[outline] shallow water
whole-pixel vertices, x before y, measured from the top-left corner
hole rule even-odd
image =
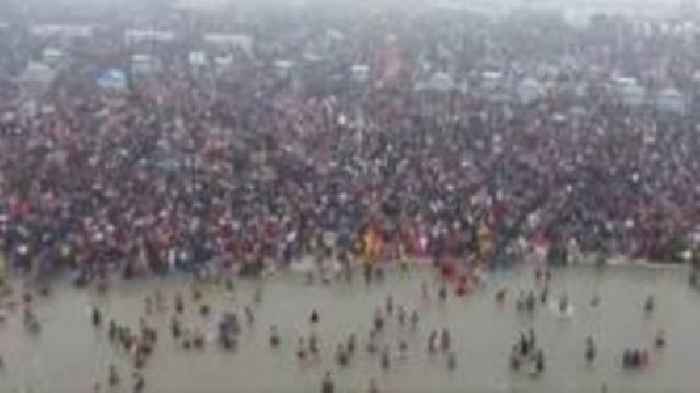
[[[555,271],[550,292],[553,298],[566,291],[575,309],[572,318],[560,318],[549,307],[539,306],[533,317],[516,312],[514,302],[518,290],[534,288],[531,271],[492,273],[487,285],[469,298],[450,297],[446,303],[421,298],[420,281],[435,282],[431,272],[413,272],[408,278],[398,273],[388,275],[385,283],[366,287],[358,274],[352,284],[306,287],[301,276],[275,276],[263,284],[263,302],[255,308],[255,329],[244,327],[237,352],[227,353],[210,344],[203,352],[182,350],[169,336],[168,324],[170,313],[148,317],[159,330],[159,343],[146,368],[146,392],[163,393],[276,392],[318,392],[323,372],[331,369],[339,392],[364,392],[370,377],[376,377],[384,392],[598,392],[603,381],[608,384],[610,392],[694,392],[700,385],[697,330],[700,325],[700,292],[688,288],[686,268],[660,269],[628,267],[578,267]],[[57,284],[52,298],[36,300],[36,311],[44,329],[37,338],[25,332],[17,315],[0,327],[0,351],[7,366],[0,374],[0,392],[31,388],[33,392],[69,393],[90,392],[96,379],[105,384],[108,363],[116,363],[122,377],[122,388],[102,391],[129,392],[131,385],[129,360],[119,351],[113,351],[106,338],[106,331],[92,328],[88,310],[93,303],[104,309],[107,321],[111,316],[136,328],[139,316],[143,313],[143,297],[158,285],[170,298],[178,289],[185,292],[187,320],[191,325],[212,328],[214,317],[206,321],[195,312],[184,278],[174,277],[157,281],[117,283],[107,297]],[[379,359],[363,352],[375,305],[383,305],[386,294],[392,293],[396,303],[420,310],[419,330],[414,333],[391,320],[383,337],[396,354],[398,337],[405,337],[410,345],[407,359],[393,358],[392,369],[385,373],[379,366]],[[547,370],[539,379],[508,371],[508,354],[520,331],[533,327],[546,356]],[[320,310],[319,332],[322,354],[320,361],[301,366],[295,357],[297,338],[311,331],[308,319],[312,306]],[[205,291],[205,300],[217,311],[236,308],[243,322],[242,307],[251,303],[256,282],[238,282],[233,300],[218,287]],[[458,364],[456,371],[448,372],[444,356],[426,354],[426,342],[431,328],[450,327]],[[621,370],[621,352],[626,347],[651,349],[652,367],[642,372]],[[351,332],[357,332],[360,352],[346,369],[339,369],[333,361],[336,344]],[[586,366],[583,355],[585,336],[594,335],[599,354],[593,367]],[[669,346],[659,353],[650,348],[657,327],[666,329]],[[283,340],[280,348],[273,350],[268,347],[268,326],[277,323]],[[652,316],[645,316],[641,307],[646,295],[656,293],[657,309]],[[493,295],[503,284],[511,288],[505,305],[498,306]],[[598,309],[588,306],[593,293],[598,291],[603,299]]]

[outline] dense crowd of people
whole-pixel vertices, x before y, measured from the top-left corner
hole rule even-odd
[[[103,64],[126,64],[137,47],[121,44],[123,31],[115,23],[69,46],[70,59],[45,93],[33,99],[34,110],[26,110],[26,94],[9,78],[4,79],[0,149],[0,227],[3,254],[14,268],[49,272],[66,265],[87,276],[117,269],[128,275],[204,265],[257,270],[264,265],[286,265],[307,256],[337,255],[342,260],[358,254],[383,259],[416,256],[474,264],[510,263],[520,245],[567,245],[586,251],[666,261],[682,248],[700,219],[700,139],[693,117],[664,113],[653,106],[629,107],[608,86],[610,77],[621,74],[637,77],[648,90],[671,86],[691,88],[697,63],[686,35],[656,25],[598,16],[587,29],[575,28],[554,17],[521,16],[495,21],[472,15],[436,12],[368,12],[361,11],[341,14],[261,12],[236,27],[255,38],[251,52],[236,49],[233,62],[224,69],[192,68],[186,58],[199,41],[197,33],[218,24],[203,17],[179,29],[184,14],[160,19],[156,27],[177,30],[177,40],[147,43],[149,53],[164,60],[160,70],[143,78],[130,72],[127,91],[102,90],[94,81]],[[48,43],[31,35],[20,19],[0,35],[9,71],[34,57]],[[546,91],[530,103],[502,96],[507,87],[531,75],[541,81]],[[451,76],[454,87],[415,89],[436,74]],[[500,80],[490,88],[481,71],[498,73]],[[356,64],[368,64],[367,80],[351,71]]]

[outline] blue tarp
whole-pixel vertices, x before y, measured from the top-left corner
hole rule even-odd
[[[101,75],[97,80],[98,85],[103,88],[110,89],[115,89],[122,90],[127,88],[127,80],[126,75],[123,71],[116,69],[110,69]]]

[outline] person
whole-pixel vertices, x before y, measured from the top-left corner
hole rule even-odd
[[[626,369],[632,367],[632,351],[629,349],[625,349],[622,356],[622,367]]]
[[[146,315],[152,315],[153,311],[153,301],[151,297],[150,296],[146,296],[144,299],[144,311]]]
[[[632,352],[631,358],[631,362],[632,368],[639,368],[640,364],[640,353],[639,349],[634,349]]]
[[[309,352],[314,355],[316,355],[319,353],[318,338],[315,332],[311,332],[309,339]]]
[[[666,341],[665,334],[664,330],[660,329],[656,331],[656,333],[654,341],[654,345],[656,349],[661,349],[666,347]]]
[[[276,324],[270,327],[270,336],[269,341],[270,345],[273,349],[278,347],[280,343],[280,339]]]
[[[298,359],[303,361],[306,357],[306,351],[304,339],[303,337],[299,337],[298,344],[298,348],[296,354]]]
[[[369,263],[364,263],[363,266],[363,273],[366,285],[370,285],[372,281],[372,265]]]
[[[375,273],[376,280],[380,283],[382,283],[383,282],[385,278],[385,274],[384,270],[381,266],[376,268]]]
[[[544,354],[542,349],[539,349],[536,354],[535,361],[535,370],[537,374],[540,374],[544,372],[545,368],[545,359]]]
[[[182,334],[182,330],[180,322],[176,315],[173,315],[171,319],[171,325],[170,323],[172,337],[175,339],[179,339],[180,338]]]
[[[592,364],[595,359],[596,355],[596,348],[592,336],[588,336],[586,339],[586,343],[585,356],[586,361],[589,365]]]
[[[568,295],[565,293],[560,297],[559,302],[559,313],[564,314],[568,313],[569,307],[569,302]]]
[[[380,391],[378,385],[378,384],[375,378],[370,378],[369,383],[369,385],[367,393],[380,393]]]
[[[207,317],[210,315],[210,306],[207,304],[201,304],[200,307],[199,311],[201,316],[206,318]]]
[[[405,325],[406,319],[406,310],[404,306],[403,305],[399,305],[397,313],[397,317],[399,325],[402,327]]]
[[[225,290],[230,293],[230,292],[234,292],[235,288],[234,283],[231,277],[227,277],[224,282]]]
[[[262,287],[256,287],[253,298],[254,303],[259,304],[262,302]]]
[[[311,271],[307,271],[305,275],[305,282],[307,286],[313,286],[314,284],[314,273]]]
[[[451,347],[451,336],[449,331],[447,328],[443,328],[441,334],[441,349],[444,353],[445,352],[449,351]]]
[[[355,353],[356,345],[356,337],[354,333],[350,333],[349,338],[348,336],[347,349],[348,353],[351,355]]]
[[[174,299],[174,305],[175,311],[179,314],[183,314],[184,312],[184,304],[182,296],[180,293],[176,293]]]
[[[429,336],[428,341],[428,353],[435,353],[437,350],[437,346],[438,334],[437,330],[432,330]]]
[[[430,297],[429,289],[428,284],[426,280],[422,280],[421,285],[421,291],[422,297],[424,300],[428,300]]]
[[[655,299],[653,295],[649,295],[646,299],[644,305],[644,310],[647,314],[651,314],[654,311],[655,307]]]
[[[192,343],[194,348],[200,349],[204,349],[205,340],[202,332],[198,330],[195,330],[193,337]]]
[[[193,301],[197,302],[201,300],[202,298],[202,293],[200,289],[195,285],[193,284],[191,288],[192,296]]]
[[[536,346],[536,338],[535,334],[534,329],[530,328],[528,334],[528,338],[527,342],[528,346],[530,349],[534,349]]]
[[[219,341],[223,349],[228,350],[233,350],[237,345],[237,339],[233,335],[228,332],[220,332],[219,335]]]
[[[528,312],[532,312],[534,311],[535,301],[535,297],[534,293],[531,289],[526,297],[525,304],[525,308]]]
[[[525,293],[522,289],[519,293],[518,300],[517,298],[516,305],[516,310],[519,311],[523,311],[525,308]]]
[[[382,351],[381,362],[381,366],[384,370],[388,370],[391,366],[390,361],[390,356],[389,347],[387,344]]]
[[[375,354],[377,350],[377,346],[375,341],[376,335],[376,331],[374,330],[370,330],[369,338],[366,345],[366,351],[370,354]]]
[[[143,392],[145,385],[145,380],[143,376],[144,375],[139,372],[135,372],[131,375],[133,375],[134,381],[133,389],[133,393],[139,393]]]
[[[403,358],[406,354],[408,349],[408,344],[406,340],[404,339],[399,339],[398,346],[399,353]]]
[[[447,369],[451,371],[455,369],[457,365],[456,354],[454,351],[449,351],[447,357]]]
[[[540,300],[542,304],[546,304],[548,300],[549,289],[548,285],[545,285],[540,295]]]
[[[646,349],[642,349],[640,352],[640,367],[644,368],[645,367],[648,365],[649,359],[648,351]]]
[[[411,317],[411,329],[415,331],[419,322],[419,315],[417,310],[415,308],[412,312]]]
[[[510,357],[510,366],[511,370],[515,371],[519,371],[521,363],[520,358],[518,345],[514,345],[511,352]]]
[[[382,313],[381,307],[377,307],[375,310],[374,321],[374,327],[376,331],[380,332],[383,330],[384,324],[384,319]]]
[[[115,365],[110,365],[109,368],[109,372],[108,383],[110,387],[115,387],[119,385],[120,379]]]
[[[441,285],[438,291],[438,297],[441,301],[445,301],[447,298],[447,289],[445,285],[443,285],[445,284]]]
[[[311,313],[310,320],[311,323],[313,324],[317,324],[319,321],[319,315],[317,310],[315,309],[313,309]]]
[[[520,355],[524,357],[528,355],[529,351],[528,341],[526,338],[525,334],[521,332],[520,337],[519,343]]]
[[[335,354],[336,361],[339,366],[343,367],[347,366],[349,361],[349,357],[347,353],[344,348],[343,344],[339,343],[337,346],[336,351],[336,356]]]
[[[392,315],[393,313],[394,306],[393,297],[390,293],[386,298],[386,311],[387,315]]]
[[[498,290],[495,297],[497,302],[499,303],[503,303],[505,300],[507,292],[507,287],[506,289],[505,287]]]
[[[98,327],[101,325],[102,317],[102,315],[99,309],[95,306],[93,306],[92,311],[92,322],[93,326]]]
[[[331,377],[330,371],[327,371],[322,381],[321,392],[322,393],[334,393],[335,389],[335,385],[332,378]]]
[[[250,326],[254,324],[255,318],[254,314],[251,307],[249,306],[245,306],[244,310],[246,317],[248,325]]]
[[[114,342],[117,337],[118,329],[116,322],[114,319],[110,319],[108,331],[108,337],[110,342]]]

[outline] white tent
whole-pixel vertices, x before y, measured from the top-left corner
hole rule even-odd
[[[30,28],[30,32],[35,36],[44,37],[59,36],[72,38],[83,37],[91,37],[93,34],[94,27],[86,25],[72,25],[50,24],[38,24],[40,25],[35,25]]]
[[[521,102],[525,104],[529,104],[538,99],[541,98],[544,92],[544,87],[539,82],[532,78],[526,78],[517,86],[517,94]]]
[[[358,82],[365,82],[369,80],[370,74],[370,68],[368,65],[360,64],[356,64],[351,67],[351,71],[353,79]]]
[[[137,54],[132,56],[131,61],[132,71],[137,74],[148,74],[156,72],[160,70],[161,65],[160,61],[156,58],[150,55],[141,54]]]
[[[242,50],[249,56],[253,56],[253,40],[252,36],[241,34],[208,33],[203,38],[206,43],[221,48],[237,48]]]
[[[448,74],[444,72],[435,72],[429,79],[424,86],[424,89],[435,91],[446,92],[455,88],[455,83],[452,77]]]
[[[52,48],[45,48],[42,53],[43,61],[47,64],[54,65],[58,63],[64,57],[64,53],[60,49]]]
[[[127,30],[124,34],[125,42],[129,44],[137,43],[145,41],[166,42],[172,41],[175,37],[174,33],[170,31],[152,30]]]
[[[225,0],[178,0],[173,6],[174,9],[182,11],[207,12],[212,12],[217,11],[224,7],[228,2]]]
[[[631,86],[626,86],[620,89],[621,98],[625,104],[632,106],[639,106],[643,104],[646,98],[646,90],[644,87],[637,85],[629,85]]]
[[[201,51],[192,51],[194,52],[190,52],[188,57],[190,65],[193,67],[199,67],[204,66],[208,64],[207,57],[205,53]]]
[[[494,90],[498,88],[502,84],[503,78],[502,73],[498,72],[483,72],[481,75],[481,84],[484,89],[489,90]]]
[[[42,63],[30,62],[25,70],[18,79],[18,83],[26,90],[31,92],[40,93],[46,90],[56,78],[56,73],[52,68],[47,65]]]
[[[287,60],[277,60],[274,62],[274,66],[279,76],[284,77],[288,76],[294,66],[294,62]]]
[[[656,100],[657,109],[664,112],[685,113],[685,102],[684,98],[681,93],[677,90],[672,88],[667,88],[658,93]]]

